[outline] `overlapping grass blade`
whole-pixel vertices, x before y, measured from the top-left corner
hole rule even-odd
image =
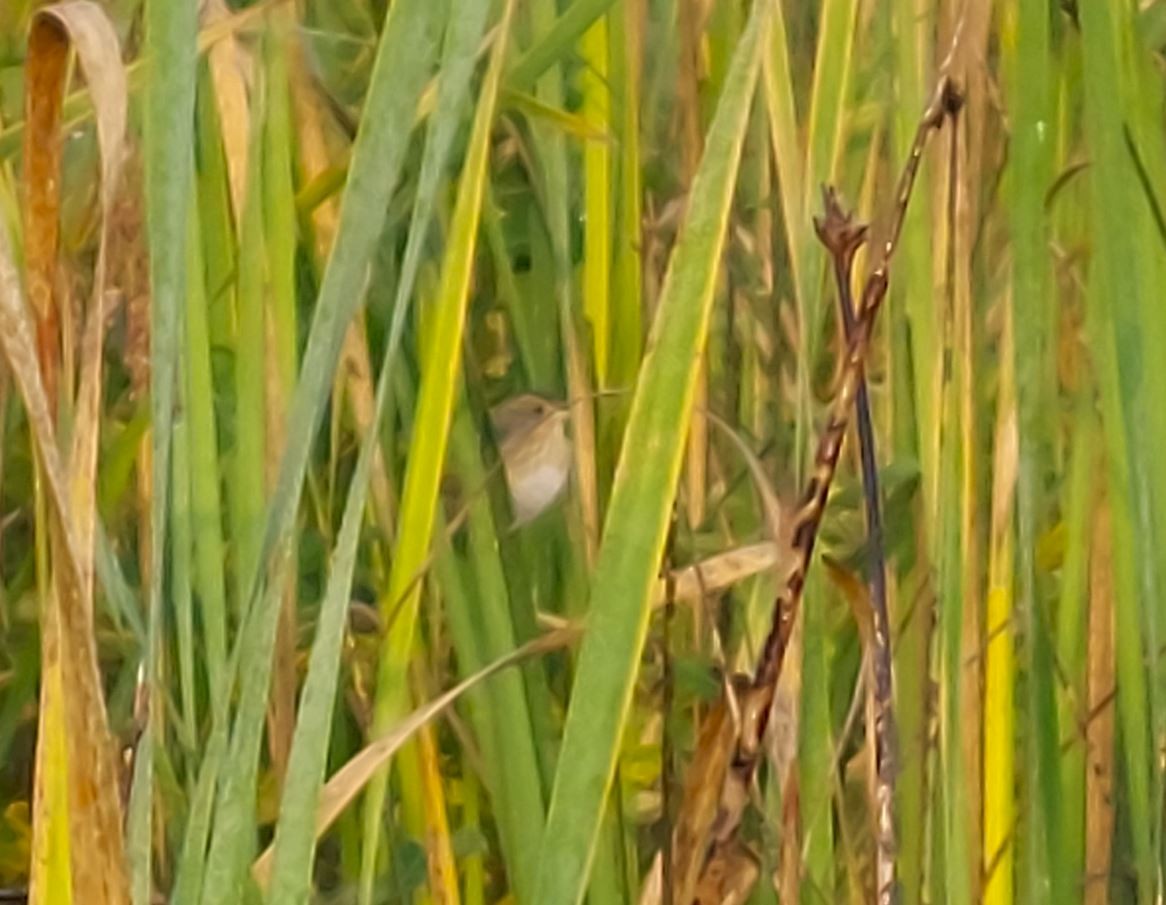
[[[233,374],[235,417],[231,433],[234,438],[228,496],[229,525],[234,549],[234,593],[240,607],[247,601],[253,579],[259,572],[265,502],[266,393],[264,368],[267,351],[265,320],[265,303],[268,287],[263,196],[263,126],[266,106],[261,95],[253,105],[254,114],[246,157],[246,177],[242,185],[242,205],[235,257],[237,264],[235,310],[237,321]]]
[[[594,368],[588,355],[584,322],[573,300],[575,296],[571,241],[571,176],[566,141],[559,131],[542,122],[532,124],[542,199],[543,214],[550,245],[550,292],[545,296],[553,299],[557,309],[562,361],[555,369],[565,377],[568,398],[578,400],[588,399],[592,391]],[[599,535],[599,508],[594,437],[594,411],[591,405],[577,404],[570,407],[574,483],[581,513],[585,562],[589,566],[593,563]],[[537,45],[541,47],[578,8],[573,7],[560,19],[555,19],[556,4],[551,0],[534,0],[530,6],[530,20],[535,33],[547,36]],[[536,85],[537,98],[553,107],[563,106],[565,93],[561,70],[552,66],[543,72]]]
[[[552,27],[546,30],[538,41],[522,55],[507,75],[506,87],[516,90],[523,90],[529,87],[553,65],[574,52],[576,42],[616,0],[575,0],[555,21]]]
[[[594,368],[599,386],[609,385],[609,364],[613,339],[611,320],[611,189],[612,151],[606,143],[592,142],[584,146],[585,242],[583,262],[583,307],[591,327]],[[592,129],[602,132],[610,128],[611,99],[608,78],[608,29],[606,17],[599,17],[583,37],[579,45],[586,64],[582,87],[584,98],[583,115]]]
[[[1086,758],[1106,757],[1101,751],[1094,752],[1073,728],[1078,725],[1079,713],[1089,713],[1088,650],[1101,641],[1085,634],[1091,616],[1088,603],[1090,583],[1101,578],[1090,574],[1090,547],[1098,544],[1099,531],[1093,521],[1100,516],[1098,470],[1099,458],[1096,419],[1090,394],[1082,394],[1075,407],[1074,418],[1076,433],[1072,440],[1064,491],[1066,499],[1065,522],[1067,537],[1061,587],[1056,614],[1056,658],[1065,675],[1059,723],[1062,737],[1070,737],[1070,746],[1062,751],[1060,769],[1064,828],[1063,832],[1065,871],[1070,876],[1082,875],[1086,862],[1085,833],[1086,795],[1081,794],[1086,786]],[[1104,529],[1107,545],[1112,533],[1107,520]]]
[[[809,293],[804,270],[806,257],[805,244],[810,240],[809,225],[804,216],[807,195],[802,176],[804,154],[800,151],[790,58],[784,12],[778,3],[773,12],[774,19],[770,32],[771,51],[765,57],[763,72],[768,126],[770,131],[770,145],[778,178],[782,214],[795,297],[803,301]]]
[[[209,703],[217,723],[225,722],[227,702],[227,610],[224,569],[224,550],[217,425],[215,421],[208,306],[200,212],[192,185],[188,211],[187,265],[182,357],[185,411],[187,423],[191,541],[193,546],[192,585],[199,599],[207,681],[211,691]]]
[[[336,241],[322,282],[288,422],[287,443],[269,508],[257,568],[263,569],[271,553],[285,546],[293,523],[313,437],[323,411],[345,331],[361,301],[369,261],[392,192],[399,178],[409,133],[399,125],[410,120],[433,57],[434,5],[420,0],[396,2],[386,20],[346,186]],[[254,789],[281,588],[278,583],[264,595],[259,572],[246,580],[247,602],[238,656],[241,691],[225,773],[218,787],[215,821],[201,900],[208,903],[230,900],[239,894],[254,839]]]
[[[535,900],[546,905],[574,905],[583,897],[605,799],[615,770],[619,739],[629,707],[648,620],[653,589],[679,473],[700,355],[706,342],[717,269],[758,70],[768,31],[769,3],[758,2],[738,44],[705,145],[705,151],[692,188],[685,222],[671,259],[634,400],[593,582],[587,632],[580,654],[560,759],[540,854]]]
[[[478,734],[486,754],[486,779],[512,884],[520,901],[529,899],[533,891],[535,863],[527,854],[537,849],[544,819],[543,786],[536,744],[544,740],[535,734],[522,674],[500,676],[481,692],[483,713],[477,719]],[[469,502],[467,556],[459,571],[451,549],[442,554],[447,562],[442,571],[442,590],[447,592],[446,608],[462,674],[475,670],[514,647],[517,634],[506,599],[517,590],[508,587],[499,548],[500,541],[488,499],[478,498]],[[454,420],[449,462],[469,487],[481,487],[488,481],[469,414],[463,410]]]
[[[1132,230],[1146,219],[1133,191],[1123,118],[1128,108],[1124,66],[1120,54],[1123,11],[1092,0],[1081,5],[1085,137],[1092,157],[1089,178],[1095,248],[1096,292],[1091,293],[1089,333],[1097,359],[1109,467],[1117,593],[1115,605],[1118,694],[1117,703],[1125,763],[1129,826],[1139,900],[1151,901],[1158,886],[1156,863],[1156,820],[1151,815],[1151,700],[1144,663],[1148,651],[1143,619],[1154,598],[1155,524],[1150,514],[1151,496],[1156,480],[1149,477],[1154,469],[1143,441],[1143,418],[1152,427],[1149,375],[1134,370],[1135,361],[1147,361],[1142,342],[1157,333],[1145,321],[1136,245],[1128,240]]]
[[[315,831],[318,836],[335,822],[341,813],[413,735],[462,696],[495,675],[533,656],[541,655],[565,646],[577,637],[577,631],[568,627],[547,632],[498,658],[394,723],[386,733],[360,750],[331,778],[323,789],[319,808],[315,818]],[[273,852],[268,848],[254,864],[254,873],[260,877],[264,875]]]
[[[836,184],[835,176],[843,149],[845,114],[850,96],[858,3],[854,0],[825,0],[813,70],[813,79],[807,123],[800,213],[787,226],[797,237],[803,259],[798,263],[801,282],[797,288],[806,294],[798,297],[804,340],[802,367],[808,369],[814,360],[817,349],[821,311],[820,283],[824,258],[821,245],[807,238],[812,215],[816,211],[823,183]],[[773,76],[777,80],[774,112],[785,118],[783,93],[780,53],[772,62]],[[924,106],[921,90],[917,101],[904,103],[902,112],[907,121],[908,143],[915,124],[916,111]],[[793,190],[793,179],[797,171],[792,164],[788,169],[783,163],[783,173]]]
[[[370,470],[378,434],[372,429],[363,444],[346,503],[308,668],[308,675],[301,697],[274,845],[273,870],[267,901],[274,904],[307,902],[310,891],[316,837],[313,831],[313,817],[324,772],[339,666],[340,643],[343,637]]]
[[[433,118],[405,256],[405,268],[398,286],[390,336],[379,376],[373,419],[368,426],[348,493],[300,705],[285,790],[274,844],[273,865],[268,900],[274,903],[306,901],[309,892],[315,840],[311,822],[323,777],[339,667],[340,644],[346,619],[369,478],[380,435],[380,424],[387,402],[391,370],[427,227],[432,214],[439,180],[468,89],[475,48],[485,23],[485,6],[453,22],[446,37],[445,70]]]
[[[301,375],[290,408],[286,447],[267,517],[260,563],[286,538],[295,514],[313,436],[322,416],[345,331],[362,300],[367,270],[392,193],[398,184],[409,135],[399,124],[410,121],[433,59],[436,25],[433,21],[434,4],[407,0],[394,5],[385,23],[344,192],[338,229],[321,285],[301,365]],[[257,579],[249,584],[253,594]]]
[[[388,628],[378,667],[376,700],[374,706],[374,732],[378,732],[404,713],[409,699],[408,668],[414,653],[416,623],[422,588],[414,579],[428,559],[453,409],[457,394],[468,299],[489,158],[489,142],[509,33],[512,2],[507,3],[497,32],[489,66],[478,103],[466,161],[459,184],[437,297],[433,305],[421,355],[422,375],[402,493],[400,522],[410,528],[397,537],[387,590],[381,601],[381,614]],[[381,819],[387,777],[382,773],[372,784],[366,802],[360,895],[364,901],[370,900],[377,857]]]
[[[147,226],[149,239],[151,300],[150,331],[150,388],[153,497],[150,518],[150,572],[147,599],[147,626],[146,681],[157,702],[163,699],[158,687],[163,639],[163,598],[168,494],[164,491],[170,479],[171,425],[177,357],[177,319],[186,285],[187,213],[190,174],[193,170],[193,128],[196,70],[197,11],[187,3],[152,0],[146,4],[146,47],[151,68],[145,104],[145,166]],[[141,815],[130,834],[136,844],[131,856],[135,905],[142,905],[149,900],[153,801],[153,740],[157,738],[159,713],[151,707],[134,790],[131,811]]]
[[[1166,290],[1166,157],[1166,141],[1159,124],[1166,99],[1161,81],[1155,76],[1158,54],[1147,54],[1142,43],[1144,16],[1129,10],[1119,21],[1118,38],[1119,59],[1124,62],[1128,96],[1125,141],[1129,162],[1126,178],[1134,189],[1134,208],[1140,219],[1135,233],[1137,244],[1133,252],[1138,261],[1140,290],[1137,320],[1142,338],[1146,371],[1143,384],[1146,440],[1140,444],[1141,472],[1150,488],[1151,520],[1155,534],[1148,547],[1142,573],[1147,584],[1147,603],[1143,614],[1148,652],[1161,650],[1166,631],[1166,555],[1161,540],[1166,524],[1166,474],[1147,453],[1166,441],[1166,411],[1156,390],[1166,382],[1166,364],[1158,353],[1166,343],[1166,318],[1158,301]],[[1150,667],[1149,714],[1152,736],[1159,744],[1166,736],[1166,670]],[[1152,813],[1158,814],[1153,827],[1158,852],[1166,835],[1166,773],[1160,768],[1151,772]],[[1163,879],[1159,877],[1158,895],[1163,893]]]
[[[612,269],[611,360],[606,379],[610,387],[628,387],[632,385],[641,360],[643,339],[642,178],[641,169],[640,110],[644,45],[643,0],[631,0],[613,14],[611,49],[612,67],[613,116],[619,136],[616,165],[617,178],[614,228],[616,239]],[[627,402],[618,405],[621,417],[615,420],[622,422],[626,416]],[[614,445],[608,451],[613,463],[619,451]]]
[[[1034,4],[1019,9],[1016,52],[1012,74],[1014,106],[1025,127],[1016,134],[1016,167],[1013,184],[1013,268],[1012,315],[1015,337],[1019,458],[1016,489],[1017,617],[1022,634],[1027,693],[1023,705],[1030,730],[1023,745],[1022,813],[1031,814],[1033,843],[1043,839],[1043,848],[1031,843],[1026,853],[1022,883],[1028,901],[1039,902],[1046,893],[1053,902],[1065,901],[1068,893],[1062,859],[1060,808],[1056,761],[1058,740],[1047,620],[1034,557],[1040,522],[1047,507],[1043,487],[1047,465],[1048,436],[1045,418],[1055,388],[1050,386],[1047,351],[1055,327],[1047,301],[1049,278],[1047,244],[1048,220],[1043,197],[1053,179],[1051,139],[1042,126],[1051,116],[1050,38],[1048,20]]]

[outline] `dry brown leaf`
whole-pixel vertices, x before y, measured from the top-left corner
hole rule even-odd
[[[1114,808],[1115,776],[1115,740],[1114,693],[1116,684],[1114,638],[1114,587],[1110,507],[1103,501],[1098,504],[1093,524],[1093,534],[1090,564],[1090,593],[1088,623],[1088,638],[1086,754],[1086,778],[1085,905],[1107,905],[1112,863],[1112,845],[1115,822]]]
[[[708,595],[719,593],[748,578],[776,568],[782,560],[783,551],[771,540],[745,545],[713,555],[699,562],[673,570],[674,601],[692,604],[699,602]],[[656,603],[662,603],[664,599],[664,585],[661,581]]]
[[[0,343],[27,411],[48,504],[53,556],[54,582],[49,603],[60,615],[60,647],[69,653],[64,656],[50,645],[45,652],[61,661],[62,687],[67,691],[65,711],[70,771],[70,813],[73,842],[74,888],[84,892],[79,901],[98,903],[126,901],[128,896],[124,872],[118,786],[90,620],[83,566],[70,511],[65,475],[57,449],[55,430],[37,363],[33,333],[14,266],[6,231],[0,228]]]
[[[0,340],[29,414],[39,468],[48,498],[48,528],[52,553],[52,571],[45,609],[44,653],[47,670],[59,670],[69,803],[68,817],[73,898],[83,902],[120,903],[128,900],[117,777],[92,629],[94,498],[100,400],[107,236],[122,163],[127,101],[126,80],[116,33],[101,8],[86,0],[44,7],[33,19],[30,29],[26,87],[26,178],[42,182],[29,192],[24,223],[33,248],[28,264],[37,339],[35,346],[5,237],[0,252]],[[61,463],[53,418],[61,350],[52,276],[57,266],[61,133],[60,112],[66,86],[70,45],[77,54],[94,103],[101,161],[102,229],[90,311],[82,345],[82,369],[70,452],[66,463]],[[33,896],[42,881],[37,858],[32,876]],[[46,820],[39,797],[44,785],[38,782],[38,818]],[[38,767],[47,762],[38,750]],[[42,698],[42,707],[58,705]]]
[[[102,384],[101,359],[105,323],[106,277],[111,230],[114,224],[114,209],[126,152],[124,144],[127,118],[128,88],[116,33],[102,10],[94,3],[81,0],[44,8],[37,17],[50,17],[66,27],[87,79],[94,104],[101,164],[101,232],[91,301],[82,342],[80,374],[72,448],[70,457],[71,499],[85,581],[91,585],[95,507],[96,468]],[[86,599],[91,606],[91,590]]]
[[[708,421],[720,429],[740,453],[748,469],[761,502],[762,515],[770,540],[741,546],[709,557],[701,562],[673,570],[674,598],[677,602],[697,603],[707,595],[721,592],[750,577],[771,570],[776,571],[778,580],[784,579],[786,566],[789,560],[788,518],[763,464],[737,429],[711,410],[703,410]],[[661,580],[656,600],[657,604],[664,600],[664,584]]]
[[[69,45],[66,31],[49,18],[37,17],[30,31],[25,69],[26,119],[23,155],[25,198],[23,237],[28,301],[35,321],[37,358],[47,397],[55,405],[60,357],[59,342],[59,303],[56,297],[55,277],[59,238],[61,133],[60,120],[62,101],[61,85],[65,77]]]

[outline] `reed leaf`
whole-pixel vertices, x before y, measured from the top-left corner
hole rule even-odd
[[[285,549],[295,515],[313,435],[321,417],[345,330],[360,302],[368,263],[389,199],[399,177],[409,132],[398,126],[414,108],[432,59],[432,5],[414,0],[396,3],[386,21],[373,72],[369,97],[348,176],[334,250],[324,275],[302,362],[301,373],[289,410],[286,445],[268,512],[256,568],[262,568],[271,553]],[[254,843],[254,788],[282,585],[277,582],[264,593],[258,571],[241,585],[248,589],[238,652],[240,695],[228,753],[222,765],[227,770],[217,784],[216,809],[201,898],[206,903],[230,900],[242,894],[247,865]]]
[[[414,578],[428,558],[439,499],[439,488],[457,390],[469,289],[487,174],[489,142],[509,32],[512,2],[508,2],[496,35],[489,66],[479,99],[467,156],[458,187],[438,292],[430,315],[433,319],[422,349],[422,380],[413,423],[412,439],[401,498],[400,519],[410,529],[397,537],[387,591],[381,601],[382,617],[388,627],[378,671],[376,700],[374,706],[374,732],[379,732],[405,712],[409,699],[408,668],[413,656],[421,588]],[[382,772],[371,786],[366,802],[361,895],[368,901],[379,842],[379,831],[387,776]]]
[[[540,853],[535,900],[548,905],[572,905],[582,900],[595,848],[603,806],[614,774],[620,736],[630,703],[680,467],[701,352],[707,339],[717,269],[752,99],[768,27],[768,3],[757,3],[735,52],[692,188],[685,221],[672,256],[637,385],[592,584],[586,634],[580,653],[556,776]]]

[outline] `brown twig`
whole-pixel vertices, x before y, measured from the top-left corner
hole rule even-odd
[[[853,330],[847,340],[838,390],[817,447],[814,466],[803,493],[801,506],[793,518],[790,565],[774,604],[773,622],[753,678],[741,688],[740,720],[728,721],[723,700],[702,732],[685,791],[685,805],[677,825],[677,837],[684,841],[677,870],[677,905],[722,901],[725,884],[742,871],[741,847],[736,835],[760,758],[777,684],[791,637],[826,500],[864,370],[864,363],[876,316],[887,291],[889,264],[898,240],[927,137],[959,109],[963,99],[949,76],[944,74],[921,119],[908,160],[898,182],[893,219],[863,291]],[[881,787],[878,818],[893,830],[892,801],[882,801]],[[890,646],[886,623],[877,645]],[[893,872],[885,892],[888,901],[894,898]],[[876,726],[876,738],[886,727]]]
[[[889,264],[897,244],[928,134],[959,109],[961,98],[950,77],[944,75],[919,124],[907,163],[900,177],[896,194],[895,213],[875,266],[864,287],[853,333],[848,340],[838,389],[815,455],[814,468],[803,493],[803,503],[794,518],[793,543],[798,558],[774,604],[775,616],[770,635],[765,644],[754,681],[757,689],[773,684],[780,673],[789,636],[800,600],[816,537],[859,383],[876,316],[887,291]]]
[[[890,905],[894,900],[896,839],[893,816],[896,739],[893,703],[890,627],[887,605],[884,542],[880,492],[868,389],[865,376],[859,375],[855,402],[855,416],[860,452],[869,555],[868,570],[872,624],[870,662],[874,720],[874,733],[876,833],[876,886],[879,905]],[[816,233],[831,255],[845,337],[848,342],[857,329],[855,308],[851,288],[855,254],[867,236],[867,225],[854,223],[852,215],[844,211],[833,188],[823,187],[825,216],[815,219]]]

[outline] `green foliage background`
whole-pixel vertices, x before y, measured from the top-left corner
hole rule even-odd
[[[1155,902],[1163,895],[1166,581],[1166,405],[1166,143],[1163,132],[1164,3],[916,0],[269,0],[251,5],[181,0],[105,1],[130,79],[128,155],[112,222],[102,220],[94,110],[79,69],[63,105],[59,270],[65,359],[77,354],[101,227],[113,230],[99,434],[96,640],[112,734],[136,758],[124,777],[133,899],[187,902],[635,902],[669,833],[701,718],[729,672],[751,669],[771,614],[774,550],[664,613],[659,575],[769,542],[764,499],[795,501],[833,385],[840,330],[827,260],[811,228],[827,182],[880,234],[894,209],[894,182],[939,72],[950,72],[967,98],[957,127],[931,141],[908,213],[869,367],[888,546],[898,747],[895,793],[901,902]],[[806,902],[870,901],[873,854],[861,629],[866,545],[853,434],[832,496],[806,598],[801,643],[790,663],[798,699],[782,745],[796,754],[793,819],[774,783],[762,783],[742,835],[766,868],[750,902],[777,901],[770,875]],[[27,884],[37,811],[33,790],[46,575],[36,559],[45,528],[26,413],[7,362],[0,385],[0,884]],[[568,496],[531,524],[513,528],[488,409],[527,390],[569,403],[574,466]],[[26,43],[33,4],[0,5],[0,206],[13,262],[22,267]],[[322,786],[386,733],[393,740],[325,831],[313,828]],[[471,687],[438,717],[393,736],[416,707],[540,637],[543,645]],[[41,875],[48,901],[87,901],[86,891]],[[742,444],[767,476],[759,488]]]

